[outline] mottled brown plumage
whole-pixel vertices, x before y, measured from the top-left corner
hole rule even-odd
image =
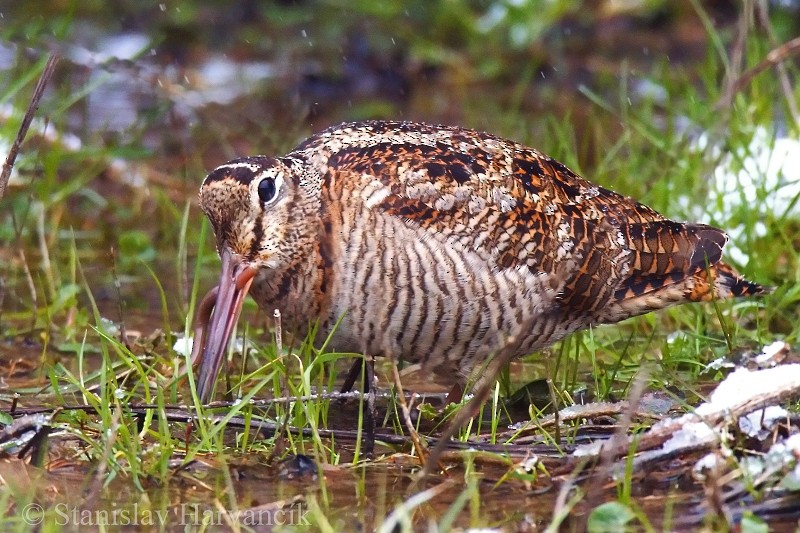
[[[530,148],[491,135],[455,127],[379,121],[344,124],[313,136],[282,158],[250,157],[231,161],[211,172],[202,185],[199,203],[212,222],[224,268],[209,329],[199,344],[201,397],[208,397],[242,299],[252,281],[252,296],[268,313],[280,308],[285,329],[301,337],[318,321],[323,338],[340,318],[330,349],[388,356],[422,364],[445,382],[463,381],[470,371],[497,351],[507,337],[518,339],[518,355],[530,353],[590,324],[610,323],[678,303],[759,294],[763,288],[742,278],[720,259],[727,236],[711,226],[673,222],[646,206],[584,180],[557,161]],[[204,307],[210,313],[210,297]]]

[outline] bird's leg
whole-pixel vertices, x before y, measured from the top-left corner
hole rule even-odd
[[[443,410],[447,408],[448,405],[452,403],[457,404],[462,400],[464,393],[464,388],[460,382],[456,382],[451,389],[445,398],[442,407]]]
[[[351,366],[340,390],[341,393],[346,393],[351,391],[356,381],[364,372],[367,365],[366,355],[355,359]],[[364,380],[362,392],[367,393],[371,388],[370,384],[372,380]]]

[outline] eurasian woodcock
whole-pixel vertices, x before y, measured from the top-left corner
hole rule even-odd
[[[255,156],[235,159],[211,171],[201,186],[199,203],[213,225],[222,265],[220,282],[201,307],[203,329],[194,352],[199,360],[198,391],[203,402],[209,399],[247,289],[265,311],[281,310],[283,329],[301,337],[317,322],[323,339],[338,322],[329,348],[333,350],[379,355],[421,364],[443,382],[463,382],[472,369],[495,353],[510,335],[517,339],[515,356],[526,355],[591,324],[611,323],[676,304],[763,293],[765,288],[746,280],[721,260],[726,233],[706,225],[675,222],[631,199],[590,183],[557,161],[526,146],[485,133],[461,128],[406,122],[370,121],[342,124],[312,136],[284,157]]]

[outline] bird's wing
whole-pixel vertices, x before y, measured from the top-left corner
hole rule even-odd
[[[533,149],[484,133],[458,128],[410,123],[380,121],[345,124],[315,135],[293,152],[318,160],[330,180],[339,175],[358,176],[372,186],[366,205],[428,231],[430,237],[475,251],[491,259],[497,268],[528,268],[533,272],[551,274],[561,302],[573,312],[595,311],[620,298],[632,298],[691,277],[719,260],[727,236],[713,227],[669,221],[649,207],[585,180],[557,161]]]

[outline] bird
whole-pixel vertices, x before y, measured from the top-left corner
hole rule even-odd
[[[315,325],[322,339],[332,333],[328,348],[419,364],[436,383],[462,384],[511,338],[514,358],[533,353],[580,329],[612,323],[677,304],[764,294],[768,288],[745,279],[721,259],[728,236],[721,230],[705,224],[673,221],[637,201],[589,182],[556,160],[523,144],[466,128],[402,121],[377,120],[345,123],[314,134],[283,157],[247,156],[222,164],[207,175],[199,192],[199,205],[211,223],[222,265],[219,283],[201,303],[194,354],[198,397],[210,399],[236,321],[248,291],[264,311],[280,310],[282,329],[302,339]]]

